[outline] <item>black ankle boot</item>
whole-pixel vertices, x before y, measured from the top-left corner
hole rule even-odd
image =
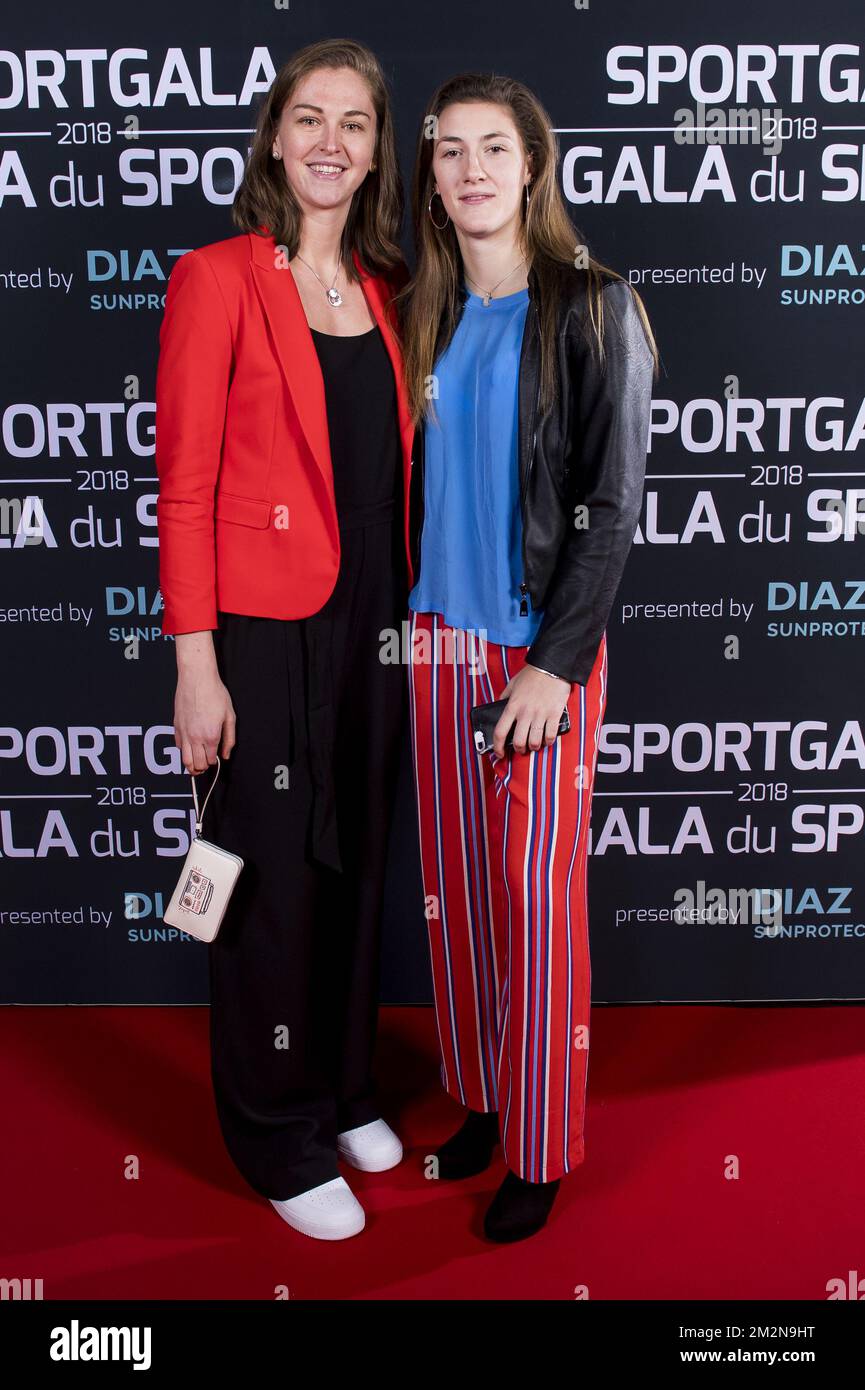
[[[478,1112],[469,1110],[467,1117],[459,1130],[434,1152],[438,1162],[438,1176],[448,1179],[457,1179],[472,1176],[485,1170],[490,1164],[495,1147],[499,1140],[497,1112]]]
[[[484,1231],[489,1239],[501,1243],[516,1241],[527,1237],[539,1231],[545,1224],[560,1185],[560,1179],[538,1183],[526,1181],[509,1169],[504,1180],[488,1208],[484,1221]]]

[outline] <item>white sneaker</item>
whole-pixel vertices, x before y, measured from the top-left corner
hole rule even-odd
[[[289,1199],[268,1199],[281,1217],[292,1227],[305,1235],[324,1240],[341,1240],[358,1234],[365,1226],[365,1211],[342,1176],[338,1177]]]
[[[339,1156],[356,1168],[365,1171],[375,1172],[387,1170],[397,1165],[403,1157],[403,1147],[397,1135],[383,1119],[377,1119],[364,1125],[345,1131],[337,1136],[337,1148]]]

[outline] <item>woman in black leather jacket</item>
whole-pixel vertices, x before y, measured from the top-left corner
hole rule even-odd
[[[544,1225],[563,1175],[583,1162],[590,1009],[586,868],[591,797],[607,688],[606,626],[636,528],[642,499],[656,347],[641,300],[622,278],[587,254],[566,212],[556,178],[557,152],[547,113],[525,85],[502,77],[466,73],[443,84],[432,98],[419,140],[413,185],[418,269],[403,297],[404,369],[417,428],[411,490],[415,583],[410,596],[412,734],[422,864],[443,1085],[468,1111],[459,1130],[433,1155],[436,1175],[453,1179],[483,1171],[500,1139],[508,1171],[485,1217],[485,1232],[494,1241],[522,1239]],[[488,753],[476,753],[470,710],[501,700]],[[558,732],[565,710],[571,727]]]

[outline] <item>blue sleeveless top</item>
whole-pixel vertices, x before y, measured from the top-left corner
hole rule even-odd
[[[470,292],[451,342],[434,364],[439,396],[432,402],[437,418],[424,423],[424,509],[419,576],[409,596],[409,605],[415,612],[439,612],[452,627],[486,631],[487,639],[499,645],[528,646],[535,639],[543,614],[536,610],[521,618],[522,540],[518,466],[518,382],[520,354],[529,298],[527,288],[484,304],[481,296]]]

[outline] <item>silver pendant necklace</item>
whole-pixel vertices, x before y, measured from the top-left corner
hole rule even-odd
[[[308,267],[325,290],[328,303],[333,307],[340,307],[343,302],[342,297],[339,292],[335,287],[337,278],[341,264],[341,257],[338,263],[335,275],[332,283],[330,287],[326,286],[314,269],[298,252],[296,257],[305,265]]]
[[[479,290],[482,296],[483,307],[488,307],[494,291],[518,269],[526,262],[524,257],[512,270],[495,285],[491,289],[487,290],[476,284],[466,273],[465,277],[468,282],[475,285],[475,288]]]

